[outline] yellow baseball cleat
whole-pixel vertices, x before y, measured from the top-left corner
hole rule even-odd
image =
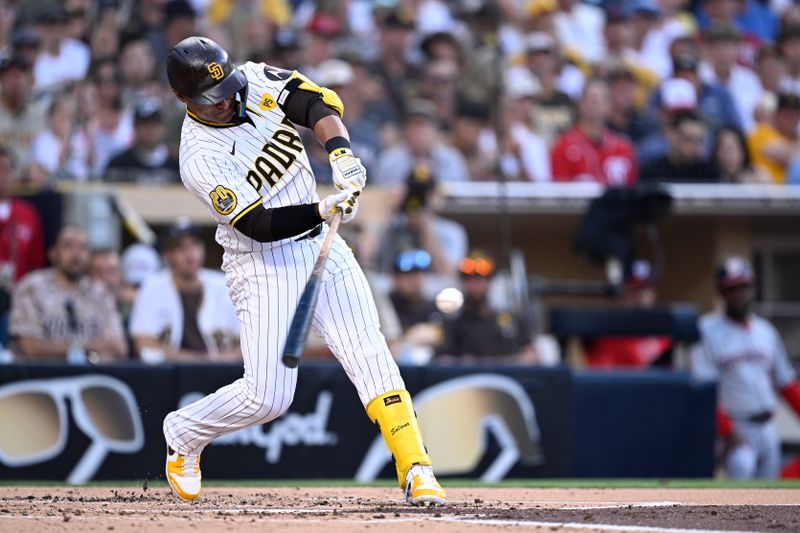
[[[201,483],[200,456],[188,456],[181,455],[169,448],[166,463],[166,477],[172,490],[183,500],[191,501],[199,497],[201,493]]]
[[[431,466],[415,465],[409,469],[406,477],[405,492],[404,490],[406,502],[412,505],[429,505],[434,506],[446,504],[446,494],[439,484],[435,477]]]

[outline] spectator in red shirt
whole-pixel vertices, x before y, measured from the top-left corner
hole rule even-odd
[[[589,340],[584,343],[584,351],[587,365],[592,367],[613,368],[625,367],[634,368],[652,366],[657,360],[666,361],[672,348],[672,340],[666,336],[651,335],[642,337],[632,336],[608,336]],[[633,262],[625,279],[624,288],[617,303],[622,307],[647,309],[653,307],[656,301],[656,281],[649,262],[644,260],[638,260]]]
[[[43,237],[40,217],[34,208],[26,201],[12,197],[13,187],[16,180],[13,155],[7,147],[0,145],[0,286],[7,289],[28,272],[45,266]]]
[[[11,197],[15,180],[14,157],[9,148],[0,144],[0,354],[3,346],[7,344],[7,318],[11,303],[11,295],[16,282],[27,273],[45,265],[43,238],[41,222],[38,214],[32,206],[25,201]]]
[[[577,125],[557,138],[551,152],[552,173],[554,181],[592,181],[608,186],[626,186],[636,183],[637,172],[633,147],[626,139],[611,132],[606,126],[610,111],[610,96],[607,82],[599,77],[586,82],[581,99],[578,104],[578,116]]]

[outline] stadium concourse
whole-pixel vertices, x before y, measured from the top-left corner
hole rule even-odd
[[[169,497],[168,489],[161,485],[154,488],[124,488],[0,487],[0,532],[98,531],[131,532],[149,531],[236,532],[290,530],[294,532],[346,532],[365,529],[378,532],[417,531],[424,527],[425,532],[545,530],[550,531],[614,531],[684,533],[718,531],[753,531],[790,532],[800,529],[800,508],[797,490],[777,488],[516,488],[482,487],[449,489],[450,505],[439,508],[410,508],[400,503],[390,488],[344,487],[220,487],[210,489],[204,497],[191,505],[182,504]]]

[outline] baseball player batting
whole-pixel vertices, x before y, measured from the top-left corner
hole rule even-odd
[[[366,182],[366,170],[350,150],[349,135],[341,119],[345,109],[335,92],[318,86],[301,74],[251,62],[236,68],[223,48],[205,37],[190,37],[175,45],[167,59],[168,80],[177,98],[186,105],[186,117],[182,126],[179,161],[181,179],[189,191],[206,204],[218,224],[216,240],[224,249],[223,270],[240,323],[245,376],[200,400],[167,415],[163,425],[167,446],[166,476],[173,491],[184,500],[195,500],[201,493],[200,456],[205,446],[218,436],[276,419],[289,408],[296,388],[297,371],[281,363],[281,353],[298,300],[319,253],[328,227],[322,222],[341,209],[343,224],[356,217],[359,194]],[[371,421],[377,424],[395,460],[398,478],[407,503],[444,505],[445,494],[435,478],[421,436],[409,394],[380,331],[376,309],[364,275],[345,242],[337,235],[330,248],[312,326],[334,353],[354,385]],[[308,156],[294,125],[310,128],[329,153],[334,182],[340,192],[320,200],[315,191],[315,182]]]
[[[779,391],[796,412],[800,415],[800,387],[778,332],[768,321],[752,312],[754,274],[748,262],[739,257],[730,257],[717,268],[716,286],[724,302],[724,310],[703,316],[699,324],[701,340],[692,352],[692,371],[697,377],[718,380],[718,429],[724,445],[722,460],[728,476],[734,479],[777,478],[782,464],[779,438],[774,418]]]

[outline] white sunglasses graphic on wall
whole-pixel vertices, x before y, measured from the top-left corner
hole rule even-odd
[[[67,483],[80,484],[90,481],[110,452],[131,454],[140,451],[144,443],[144,432],[134,396],[127,384],[117,379],[102,375],[83,375],[72,377],[23,381],[0,386],[0,450],[0,462],[11,467],[22,467],[50,460],[62,453],[67,443],[69,423],[66,403],[69,399],[71,416],[79,429],[91,440],[91,444],[67,478]]]

